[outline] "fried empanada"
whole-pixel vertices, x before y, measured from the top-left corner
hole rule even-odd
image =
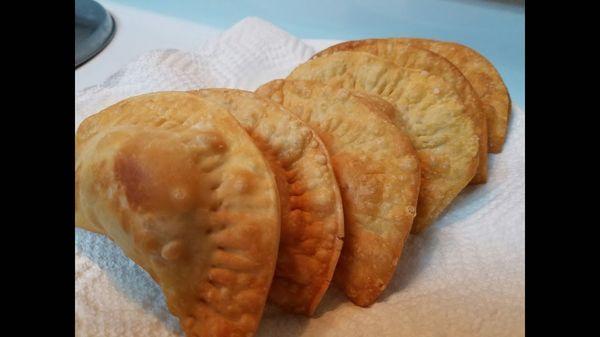
[[[222,106],[232,114],[253,139],[270,163],[277,180],[280,198],[282,222],[280,246],[275,274],[269,297],[270,301],[291,312],[312,315],[329,285],[342,248],[344,228],[343,208],[340,194],[327,150],[317,135],[302,121],[279,104],[250,92],[230,89],[206,89],[192,92]]]
[[[120,102],[84,120],[76,134],[76,170],[75,175],[76,225],[103,233],[120,246],[126,255],[148,272],[163,290],[169,310],[178,317],[183,330],[188,337],[228,336],[253,336],[257,330],[276,265],[280,231],[279,200],[275,178],[267,162],[245,131],[227,111],[215,104],[190,93],[164,92],[133,97]]]
[[[335,282],[356,305],[370,306],[383,291],[393,275],[406,238],[409,233],[415,215],[420,181],[419,161],[408,137],[392,123],[393,107],[383,100],[371,99],[366,94],[356,94],[344,89],[328,87],[317,82],[277,80],[264,85],[257,90],[258,94],[271,98],[293,112],[317,132],[327,147],[342,194],[345,220],[345,240],[334,278]]]
[[[499,73],[490,61],[473,49],[457,43],[432,40],[428,39],[406,38],[393,39],[420,48],[427,49],[444,57],[454,64],[468,80],[483,102],[486,110],[488,132],[488,137],[489,151],[493,153],[500,153],[505,141],[511,109],[511,102],[509,93]]]
[[[421,165],[422,178],[416,217],[411,231],[415,233],[420,232],[433,222],[475,175],[478,163],[479,141],[476,124],[473,116],[468,113],[456,90],[442,79],[432,74],[399,66],[392,62],[365,52],[339,52],[311,60],[299,66],[288,76],[287,80],[314,80],[349,89],[377,95],[393,104],[396,109],[396,125],[407,132],[417,152]]]
[[[316,54],[313,58],[319,57],[341,51],[358,51],[367,52],[386,59],[404,67],[428,72],[441,78],[455,88],[465,106],[467,112],[474,116],[476,131],[479,138],[479,162],[477,172],[470,184],[479,184],[487,182],[487,169],[488,135],[486,113],[478,96],[467,79],[463,75],[450,61],[440,55],[425,49],[414,47],[395,39],[367,39],[365,40],[348,41],[330,47]]]

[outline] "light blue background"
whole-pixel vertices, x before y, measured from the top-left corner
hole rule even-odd
[[[512,100],[521,107],[525,107],[524,94],[524,9],[521,1],[499,0],[386,0],[364,1],[352,0],[344,1],[308,0],[286,1],[262,0],[180,0],[176,1],[160,0],[112,0],[118,3],[225,29],[246,16],[256,16],[270,21],[300,38],[349,39],[402,36],[407,37],[422,37],[460,42],[477,50],[493,62],[502,76],[510,92]]]

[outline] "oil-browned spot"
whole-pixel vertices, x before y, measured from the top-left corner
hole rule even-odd
[[[162,247],[161,254],[162,257],[166,260],[173,261],[178,259],[181,258],[184,252],[184,246],[182,242],[178,240],[173,240],[168,243]]]
[[[214,212],[218,211],[221,206],[222,206],[223,200],[215,200],[210,206],[210,211]]]
[[[221,185],[221,181],[218,181],[214,183],[210,186],[210,189],[214,191],[214,190],[218,189]]]
[[[147,198],[147,194],[143,187],[143,183],[147,178],[143,169],[133,157],[124,153],[120,153],[115,160],[115,174],[117,179],[125,188],[125,193],[130,204],[135,205],[141,204]]]
[[[134,208],[149,210],[159,210],[171,213],[183,213],[194,209],[197,205],[205,202],[203,195],[198,190],[199,180],[203,174],[189,159],[191,149],[183,145],[182,137],[166,133],[153,136],[150,140],[143,134],[134,137],[120,149],[115,159],[114,172],[117,180],[123,188],[129,204]]]

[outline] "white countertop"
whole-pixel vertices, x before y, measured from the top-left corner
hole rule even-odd
[[[75,92],[79,91],[93,85],[99,84],[130,61],[147,51],[155,49],[172,48],[184,50],[189,50],[199,45],[205,40],[216,37],[222,30],[206,25],[195,23],[177,18],[161,15],[108,1],[98,1],[110,12],[115,21],[116,31],[113,39],[106,48],[88,62],[76,69],[75,74]],[[336,42],[336,40],[322,40],[306,39],[305,42],[317,49],[321,49]]]
[[[134,58],[149,50],[160,48],[166,48],[189,49],[199,44],[204,40],[216,36],[221,31],[214,28],[160,15],[126,6],[120,5],[106,1],[99,1],[113,16],[116,26],[116,31],[113,39],[106,48],[88,62],[75,70],[75,89],[78,91],[92,85],[98,84]]]

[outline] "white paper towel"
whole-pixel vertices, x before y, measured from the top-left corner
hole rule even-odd
[[[283,313],[268,304],[257,336],[387,336],[391,337],[466,336],[524,336],[524,111],[515,107],[511,116],[507,140],[503,152],[489,157],[489,179],[488,184],[468,187],[453,203],[446,213],[422,235],[409,237],[395,277],[379,301],[370,308],[361,308],[353,305],[336,289],[330,288],[313,319]],[[83,90],[76,95],[76,126],[86,117],[129,96],[160,90],[185,90],[210,87],[229,87],[253,90],[268,80],[285,77],[294,67],[308,59],[315,52],[310,46],[267,22],[254,18],[246,18],[215,39],[192,51],[156,50],[142,55],[100,85]],[[76,335],[113,337],[142,336],[153,337],[182,336],[177,320],[169,313],[160,289],[144,271],[123,255],[119,248],[105,237],[76,228],[75,261]]]

